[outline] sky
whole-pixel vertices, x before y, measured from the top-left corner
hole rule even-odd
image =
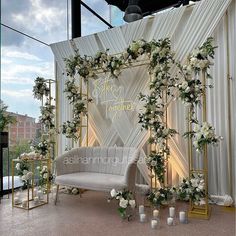
[[[50,47],[46,46],[6,28],[1,26],[1,98],[8,107],[8,111],[15,112],[22,114],[26,114],[37,119],[40,114],[40,102],[34,99],[32,93],[32,88],[34,84],[34,79],[39,76],[48,79],[54,79],[54,58],[52,53]],[[48,44],[66,40],[67,38],[67,12],[70,20],[70,9],[67,11],[67,0],[1,0],[1,22],[9,26],[32,36]],[[82,6],[82,36],[91,34],[105,30],[107,30],[107,26],[99,20]],[[105,0],[82,0],[89,6],[109,22],[110,16],[110,9]],[[121,19],[122,15],[117,11],[112,10],[112,14],[119,16],[111,22],[114,25],[120,25],[124,23]],[[70,8],[70,0],[68,0],[69,8]]]

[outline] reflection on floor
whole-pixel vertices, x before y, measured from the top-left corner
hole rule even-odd
[[[210,220],[189,219],[189,224],[180,224],[176,218],[176,226],[167,226],[166,221],[168,213],[168,207],[161,209],[161,228],[158,230],[152,230],[150,226],[151,211],[150,207],[145,209],[149,217],[148,223],[139,223],[138,215],[130,222],[125,221],[120,219],[117,212],[117,203],[113,201],[109,203],[107,201],[108,194],[100,192],[86,191],[81,198],[77,195],[69,195],[61,193],[59,196],[59,203],[55,206],[52,201],[47,205],[29,211],[11,207],[11,199],[3,199],[0,205],[0,236],[18,235],[31,236],[65,236],[69,235],[88,236],[121,236],[125,235],[133,236],[150,235],[169,236],[173,235],[178,236],[231,236],[235,235],[235,215],[234,208],[226,208],[217,206],[213,206]],[[184,203],[177,202],[176,209],[177,214],[181,210],[186,209],[188,205]]]

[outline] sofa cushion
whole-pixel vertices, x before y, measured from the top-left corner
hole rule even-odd
[[[55,180],[56,184],[68,186],[81,188],[86,189],[101,191],[109,191],[114,188],[117,190],[121,190],[125,188],[127,188],[127,184],[125,182],[124,176],[117,175],[111,174],[98,173],[86,172],[79,172],[75,173],[67,174],[57,176]]]

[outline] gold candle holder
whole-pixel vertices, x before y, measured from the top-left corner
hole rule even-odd
[[[50,168],[50,161],[49,159],[42,158],[40,159],[26,159],[28,160],[14,159],[12,161],[12,207],[21,208],[21,209],[30,210],[43,205],[48,204],[49,200],[49,190],[50,186],[49,182]],[[15,197],[14,181],[15,171],[15,167],[17,163],[21,163],[24,161],[29,167],[29,171],[33,172],[32,173],[32,178],[29,180],[27,182],[26,190],[21,192],[26,196],[25,198],[21,200],[18,196]],[[47,166],[47,174],[46,182],[45,184],[46,188],[45,195],[40,189],[41,193],[38,190],[36,194],[35,177],[35,167],[38,166],[43,165],[43,164]]]

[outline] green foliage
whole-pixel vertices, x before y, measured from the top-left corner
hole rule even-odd
[[[16,121],[15,117],[7,113],[7,110],[8,106],[7,106],[2,102],[4,101],[0,101],[0,132],[5,131],[10,123],[11,124],[12,124],[16,122]]]

